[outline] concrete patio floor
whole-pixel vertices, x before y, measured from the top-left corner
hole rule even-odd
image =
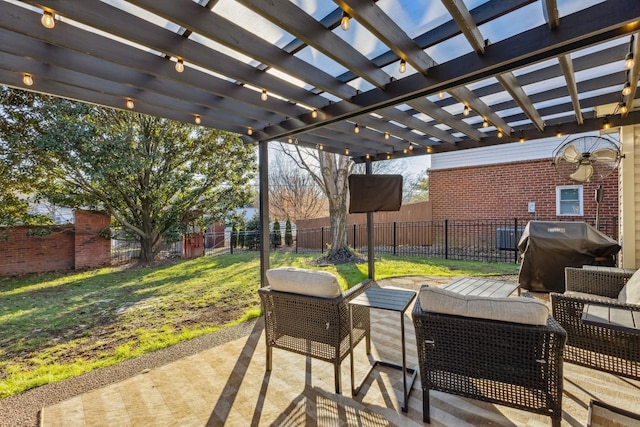
[[[377,367],[357,397],[351,397],[349,357],[341,366],[343,395],[334,394],[333,365],[277,349],[273,353],[273,372],[265,373],[265,346],[262,321],[258,321],[249,335],[140,373],[127,379],[82,394],[43,408],[39,417],[42,426],[309,426],[422,426],[422,397],[419,375],[411,391],[408,413],[401,412],[402,378],[400,371]],[[586,426],[589,399],[596,399],[633,411],[640,407],[640,382],[565,363],[564,367],[563,426]],[[431,392],[431,426],[550,426],[550,417],[437,392]],[[399,363],[400,351],[399,314],[372,310],[372,351],[375,358]],[[406,333],[407,366],[417,365],[415,337],[408,308],[405,319]],[[378,285],[417,289],[425,281],[425,277],[379,280]],[[355,350],[356,381],[365,375],[369,365],[363,342]],[[548,299],[546,294],[535,294],[539,298]]]

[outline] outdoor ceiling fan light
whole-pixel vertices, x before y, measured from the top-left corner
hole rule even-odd
[[[200,123],[201,125],[201,119],[200,115],[196,114],[194,120],[195,123],[199,125]]]
[[[126,103],[126,107],[129,109],[133,109],[134,107],[134,102],[131,98],[127,98]]]
[[[340,25],[343,31],[348,31],[350,27],[350,17],[347,13],[343,11],[343,12]]]
[[[268,94],[266,89],[262,89],[261,96],[261,100],[263,101],[267,101],[268,98]]]
[[[629,82],[626,82],[624,87],[622,91],[622,95],[624,96],[628,96],[631,92],[631,86]]]
[[[406,70],[406,62],[404,59],[400,61],[399,70],[400,73],[404,73]]]
[[[632,52],[630,52],[626,54],[624,64],[624,69],[626,70],[630,70],[634,65],[634,57]]]
[[[184,70],[184,63],[182,59],[178,58],[176,64],[175,63],[175,68],[178,73],[182,73]]]
[[[41,22],[44,27],[49,29],[53,29],[55,26],[55,20],[52,12],[47,11],[43,11],[43,15],[41,19]]]
[[[23,83],[27,86],[32,86],[33,84],[33,79],[31,75],[29,74],[24,74],[23,77]]]
[[[468,116],[470,112],[469,106],[465,105],[463,110],[463,114],[464,116]]]

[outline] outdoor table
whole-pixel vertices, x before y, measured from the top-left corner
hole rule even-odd
[[[640,335],[640,310],[635,310],[595,304],[584,304],[581,320],[584,324],[609,328],[620,331]]]
[[[462,295],[489,297],[507,297],[517,290],[520,296],[520,289],[518,283],[506,282],[483,278],[465,277],[461,277],[443,286],[442,289],[444,289],[458,293]]]
[[[408,398],[416,377],[417,368],[406,368],[405,334],[404,315],[406,310],[417,295],[415,291],[387,288],[370,288],[349,302],[350,332],[350,366],[352,395],[356,396],[359,392],[362,386],[376,366],[383,366],[401,370],[403,375],[403,393],[402,412],[407,412],[408,408]],[[354,305],[397,312],[400,314],[401,328],[402,365],[383,361],[375,360],[370,369],[361,382],[356,388],[354,384],[354,374],[353,343],[352,332],[353,328],[352,309]],[[412,376],[407,380],[406,372]]]

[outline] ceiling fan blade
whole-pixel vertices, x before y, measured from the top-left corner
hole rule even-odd
[[[578,162],[582,157],[582,155],[578,150],[575,144],[571,143],[573,144],[568,145],[563,151],[562,156],[567,162],[574,163]]]
[[[576,171],[569,176],[573,180],[581,182],[584,182],[589,180],[593,174],[594,170],[590,164],[582,164],[577,167]]]
[[[618,155],[618,151],[610,148],[603,148],[595,150],[593,153],[592,152],[590,158],[595,161],[596,160],[609,160],[614,161],[617,159]]]

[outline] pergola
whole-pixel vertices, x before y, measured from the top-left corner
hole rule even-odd
[[[246,143],[260,145],[261,206],[267,202],[267,143],[276,140],[350,156],[358,163],[473,148],[640,123],[640,113],[634,103],[640,70],[640,50],[640,3],[636,0],[440,0],[217,0],[67,0],[31,1],[0,0],[0,84],[202,125],[238,133]],[[268,264],[268,245],[263,246],[263,271]],[[261,209],[261,221],[268,220],[266,209]],[[266,229],[262,241],[268,241]]]

